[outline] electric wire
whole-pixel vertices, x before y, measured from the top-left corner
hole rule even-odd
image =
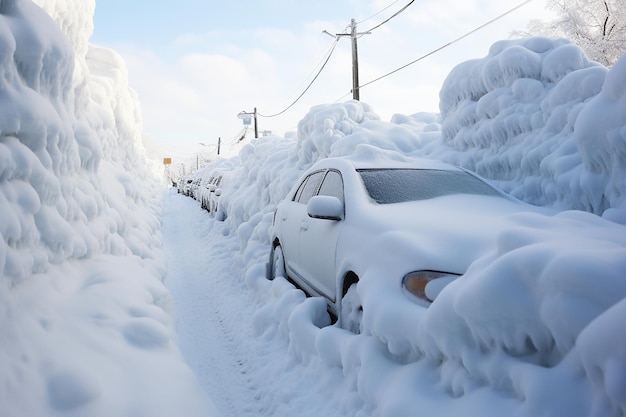
[[[299,96],[288,106],[283,110],[274,114],[266,115],[257,112],[257,116],[266,118],[270,118],[278,116],[286,112],[298,102],[310,88],[317,79],[325,67],[333,53],[339,40],[340,36],[336,34],[334,43],[332,45],[327,57],[315,76]],[[386,23],[406,10],[415,0],[412,0],[398,11],[388,18],[379,24],[370,29],[368,32],[378,28]],[[391,7],[401,0],[396,0],[373,15],[361,21],[361,23],[374,17]],[[348,93],[336,101],[342,100]]]
[[[434,54],[456,43],[491,24],[533,1],[534,0],[527,0],[483,24],[459,37],[451,41],[404,65],[392,71],[366,83],[359,86],[359,89],[374,83],[389,76]]]
[[[352,91],[349,91],[349,92],[345,94],[341,97],[334,101],[334,103],[337,103],[344,100],[345,98],[351,94],[352,94]]]
[[[244,125],[243,129],[227,143],[233,145],[242,141],[245,137],[249,128],[249,126],[248,125]]]
[[[366,83],[359,86],[359,89],[372,84],[406,68],[444,49],[452,45],[497,21],[529,3],[534,0],[527,0],[514,7],[483,24],[455,39],[400,67]],[[313,79],[299,96],[288,106],[283,110],[277,113],[270,115],[264,115],[257,112],[257,116],[268,118],[279,116],[287,111],[296,104],[309,89],[317,79],[327,64],[331,57],[339,40],[340,36],[336,36],[335,40],[325,61]],[[370,32],[382,26],[398,15],[406,10],[416,0],[412,0],[402,8],[384,21],[368,30]],[[399,1],[397,0],[366,20],[379,14]],[[352,92],[350,91],[334,102],[336,103],[342,100]]]
[[[364,33],[369,33],[387,23],[392,19],[396,17],[407,9],[410,5],[414,3],[415,0],[412,0],[408,3],[398,11],[388,18],[379,24],[371,28]]]
[[[335,42],[334,42],[330,51],[326,59],[321,67],[315,76],[303,91],[291,104],[281,111],[277,113],[269,115],[264,115],[257,112],[257,116],[266,118],[270,118],[278,116],[286,112],[298,102],[310,88],[314,83],[317,79],[326,66],[332,56],[335,49],[339,41],[339,37],[336,37]]]
[[[316,68],[317,68],[322,65],[322,63],[328,58],[326,58],[328,54],[329,54],[333,47],[334,43],[330,43],[329,44],[329,45],[325,52],[321,55],[316,64],[310,67],[311,69],[301,83],[295,88],[293,90],[291,95],[297,91],[305,84],[307,79],[308,79],[316,72]],[[331,42],[334,42],[334,40],[331,40]]]
[[[357,24],[361,24],[373,18],[382,13],[400,1],[401,0],[395,0],[390,4],[374,14],[358,22],[357,23]]]
[[[317,79],[325,67],[333,53],[339,40],[339,35],[337,35],[334,42],[331,47],[324,62],[312,80],[298,97],[288,106],[283,110],[274,114],[266,115],[257,112],[257,116],[266,118],[270,118],[278,116],[286,112],[298,102],[310,88]],[[397,12],[384,21],[372,28],[370,31],[379,27],[388,22],[408,8],[415,0],[411,0],[410,2]],[[401,0],[396,0],[378,12],[362,21],[361,23],[372,18],[398,3]]]

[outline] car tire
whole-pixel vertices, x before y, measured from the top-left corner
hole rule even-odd
[[[363,309],[361,301],[357,291],[357,283],[353,283],[348,289],[341,302],[341,310],[340,314],[341,326],[344,329],[356,334],[361,334],[361,325],[363,313]]]
[[[271,256],[271,269],[269,279],[272,280],[278,277],[282,277],[286,279],[288,278],[286,273],[284,257],[281,245],[277,245],[272,251]]]

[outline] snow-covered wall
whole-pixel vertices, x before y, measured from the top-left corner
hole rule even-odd
[[[29,0],[0,0],[0,341],[0,415],[10,417],[29,415],[156,415],[196,414],[202,398],[192,375],[172,342],[173,324],[169,294],[161,282],[165,272],[160,231],[160,214],[163,188],[144,152],[139,102],[128,86],[126,66],[115,52],[88,44],[93,28],[94,0],[41,0],[36,4]]]
[[[142,257],[150,253],[150,247],[158,244],[158,240],[140,244],[134,233],[122,220],[128,216],[153,220],[137,220],[137,228],[147,228],[150,233],[159,230],[155,215],[147,210],[146,199],[154,199],[156,182],[142,153],[141,128],[138,103],[123,80],[124,66],[112,52],[86,47],[90,27],[87,23],[69,24],[67,14],[82,16],[81,12],[94,12],[81,2],[49,2],[50,14],[58,17],[64,29],[69,31],[68,37],[42,9],[28,1],[3,0],[1,4],[0,95],[2,110],[0,114],[0,156],[1,160],[0,209],[4,217],[0,222],[0,266],[5,281],[15,283],[30,276],[34,272],[43,272],[49,264],[87,257],[102,253],[134,253]],[[74,53],[74,46],[87,54],[82,56]],[[141,183],[134,177],[146,177],[145,183]],[[107,192],[116,187],[118,192]]]
[[[515,196],[531,203],[584,210],[601,215],[607,208],[626,207],[620,190],[624,184],[619,178],[626,165],[626,159],[622,158],[626,144],[624,106],[619,103],[624,100],[624,71],[620,68],[607,69],[589,60],[580,48],[563,39],[532,38],[521,40],[500,41],[493,45],[486,57],[462,63],[449,74],[441,90],[442,142],[451,149],[440,156],[473,170],[486,177],[498,181]],[[617,188],[609,184],[616,181]]]

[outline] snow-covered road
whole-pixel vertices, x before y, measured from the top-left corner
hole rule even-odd
[[[340,405],[346,401],[335,397],[346,389],[341,370],[332,368],[320,375],[320,364],[302,363],[289,354],[289,343],[274,331],[264,331],[254,324],[255,313],[261,308],[261,300],[244,283],[245,270],[240,261],[238,239],[226,223],[214,221],[194,200],[172,192],[167,196],[162,229],[168,265],[166,284],[173,296],[176,313],[178,343],[187,362],[197,375],[202,385],[222,416],[339,416],[350,415],[349,411]]]

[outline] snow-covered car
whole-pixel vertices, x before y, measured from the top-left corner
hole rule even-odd
[[[208,211],[208,204],[210,193],[214,192],[216,188],[212,183],[214,177],[210,177],[200,185],[198,192],[198,200],[201,204],[201,208]]]
[[[427,308],[447,284],[465,273],[470,264],[495,244],[495,235],[510,214],[541,209],[513,198],[473,173],[438,161],[407,158],[401,161],[375,159],[371,161],[347,158],[327,158],[311,167],[275,210],[271,234],[271,247],[267,278],[285,276],[310,295],[325,297],[331,314],[338,318],[341,327],[358,332],[365,303],[361,303],[355,286],[367,271],[379,271],[376,279],[387,280],[390,286],[396,286],[417,303]]]
[[[189,196],[189,193],[190,189],[193,179],[192,179],[188,177],[183,177],[179,182],[178,188],[178,192],[181,193],[186,196]]]
[[[198,200],[198,192],[202,179],[202,177],[198,176],[194,178],[190,184],[188,196],[189,196],[197,200]]]
[[[221,183],[222,178],[221,174],[216,176],[211,176],[204,184],[200,189],[199,194],[199,199],[201,203],[201,208],[206,209],[213,218],[217,214],[218,204],[219,197],[221,196],[221,188],[219,188]]]
[[[221,187],[222,179],[222,174],[216,177],[214,184],[215,188],[213,192],[209,196],[209,200],[207,204],[207,209],[211,217],[215,217],[216,219],[220,221],[224,220],[224,214],[219,210],[220,208],[219,202],[222,191]]]

